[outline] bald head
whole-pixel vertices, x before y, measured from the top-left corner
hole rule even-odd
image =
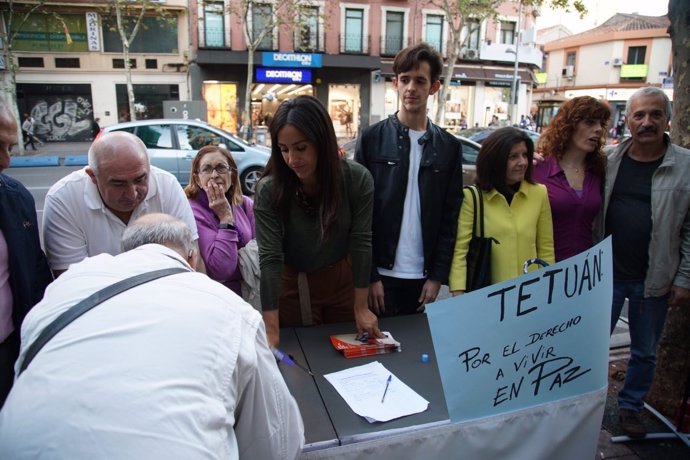
[[[127,225],[133,212],[146,198],[148,191],[148,183],[150,171],[150,164],[146,147],[140,139],[132,134],[124,132],[107,133],[92,143],[88,153],[89,165],[84,169],[98,189],[99,194],[105,206],[109,209]]]
[[[13,146],[17,144],[18,140],[18,129],[17,122],[12,112],[7,104],[0,98],[0,172],[9,166],[10,158],[10,152]]]
[[[144,161],[149,165],[149,160],[147,150],[145,144],[136,135],[123,131],[118,131],[105,134],[100,137],[93,142],[88,152],[88,164],[97,176],[103,164],[106,163],[117,163],[121,164],[132,161]]]
[[[140,217],[125,229],[121,242],[123,251],[127,251],[146,244],[159,244],[167,247],[175,251],[187,260],[192,256],[195,247],[192,232],[186,223],[170,215],[161,213],[152,213]]]

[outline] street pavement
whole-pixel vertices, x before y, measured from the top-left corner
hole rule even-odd
[[[624,460],[673,460],[690,459],[690,450],[680,440],[670,439],[661,439],[633,441],[622,443],[613,443],[611,439],[612,435],[618,436],[622,434],[618,425],[617,414],[616,394],[622,383],[622,378],[629,354],[629,338],[626,320],[622,319],[617,325],[611,337],[609,379],[609,392],[597,449],[595,460],[605,460],[609,459]],[[44,144],[36,151],[30,150],[19,156],[15,149],[13,162],[32,161],[30,157],[36,157],[36,161],[41,161],[40,157],[53,162],[57,156],[60,165],[64,165],[65,157],[83,156],[87,154],[91,142],[64,142]],[[668,429],[654,418],[645,413],[645,422],[652,432],[668,432]],[[447,298],[449,295],[447,286],[443,286],[439,298]]]

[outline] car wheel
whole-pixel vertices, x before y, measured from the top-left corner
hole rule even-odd
[[[260,178],[263,172],[263,168],[257,167],[249,167],[241,174],[240,181],[242,186],[242,190],[245,195],[253,195],[256,189],[256,185]]]

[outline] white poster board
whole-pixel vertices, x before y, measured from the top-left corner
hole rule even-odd
[[[612,297],[612,268],[610,240],[608,239],[590,250],[559,263],[477,291],[431,304],[426,309],[450,415],[453,422],[461,422],[509,412],[589,393],[607,386],[611,303]]]

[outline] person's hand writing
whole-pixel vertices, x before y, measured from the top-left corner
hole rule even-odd
[[[427,279],[423,286],[420,296],[418,299],[420,306],[417,310],[419,312],[423,312],[427,303],[431,303],[435,301],[438,295],[440,289],[441,283],[438,281]]]
[[[381,281],[377,281],[370,284],[368,295],[368,304],[371,311],[377,315],[381,315],[385,311],[384,300],[384,290],[383,285]]]
[[[668,301],[668,305],[674,307],[685,307],[690,306],[690,290],[679,286],[673,285],[670,293]]]

